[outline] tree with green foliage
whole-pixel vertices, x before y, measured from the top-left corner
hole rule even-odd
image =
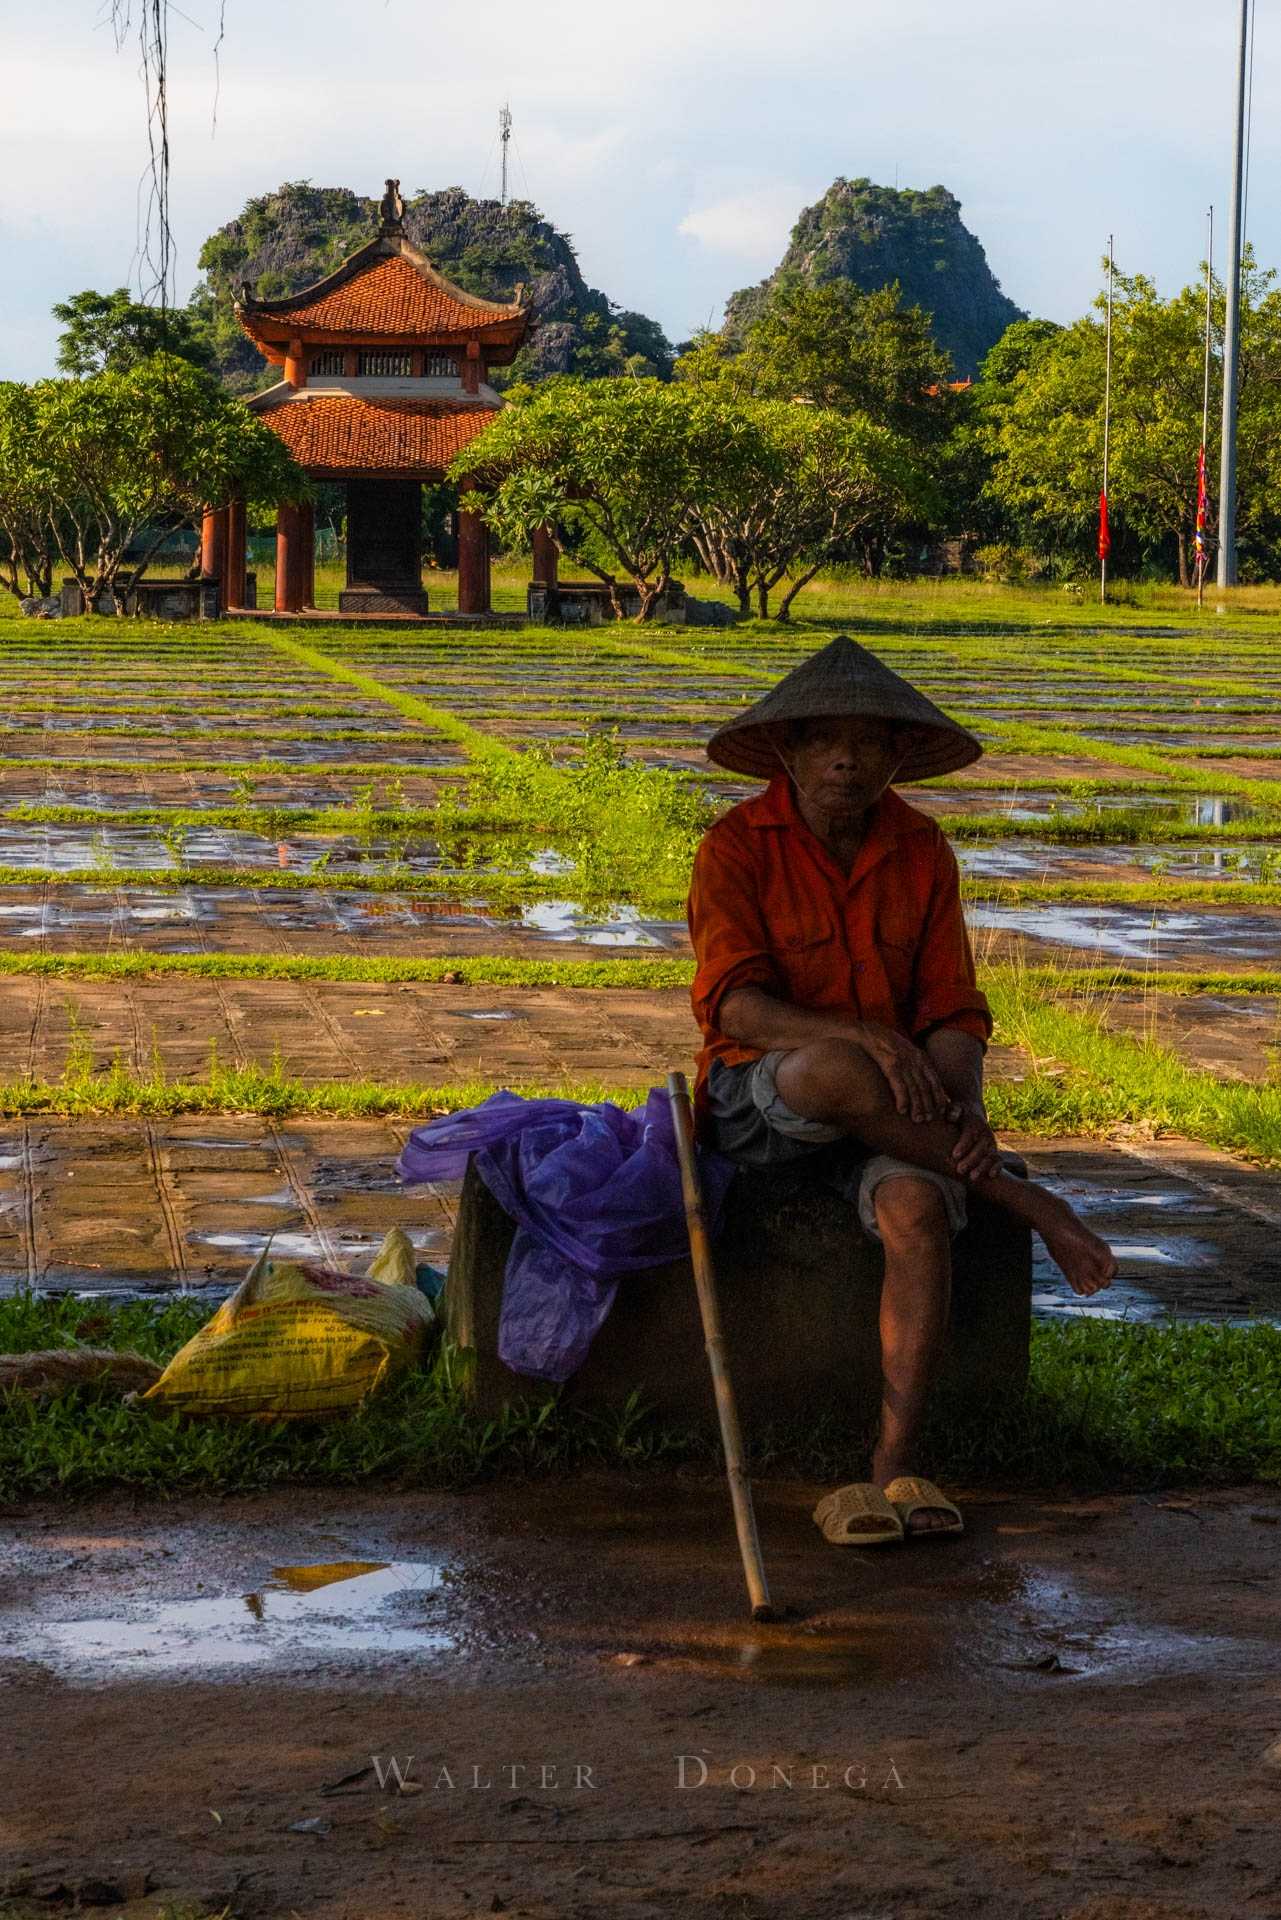
[[[731,395],[761,399],[803,400],[841,412],[854,413],[926,444],[938,443],[950,423],[952,363],[931,337],[928,318],[919,307],[903,307],[896,284],[864,294],[849,281],[838,280],[815,286],[795,278],[778,283],[749,327],[738,350],[728,336],[700,334],[675,366],[677,380],[724,387]]]
[[[25,441],[24,484],[91,608],[96,611],[103,594],[112,590],[117,611],[175,525],[192,524],[206,508],[243,496],[252,509],[303,496],[307,482],[278,436],[189,362],[174,356],[157,355],[122,372],[105,372],[77,380],[47,380],[27,389],[31,431]],[[135,563],[125,564],[130,547],[139,550]]]
[[[740,610],[746,614],[754,597],[759,617],[768,618],[771,593],[787,583],[776,617],[787,622],[794,598],[824,565],[856,557],[871,572],[878,546],[897,524],[929,515],[934,499],[907,440],[866,418],[794,402],[746,400],[736,404],[754,432],[743,439],[741,453],[726,487],[691,511],[691,539],[706,569],[737,594]]]
[[[1196,458],[1201,435],[1204,355],[1204,285],[1194,283],[1166,301],[1144,275],[1115,275],[1109,501],[1119,529],[1137,539],[1142,549],[1172,557],[1181,584],[1188,585],[1190,546],[1195,524]],[[1073,544],[1088,553],[1094,537],[1102,466],[1106,358],[1105,299],[1098,298],[1094,314],[1037,341],[1015,340],[995,371],[1004,375],[1004,394],[991,400],[983,428],[993,463],[989,488],[997,501],[1049,543]],[[1281,295],[1274,272],[1259,272],[1248,249],[1243,272],[1238,492],[1238,526],[1244,567],[1273,570],[1281,521]],[[1221,346],[1225,295],[1217,281],[1212,288],[1212,341]],[[1217,425],[1212,412],[1209,466],[1218,472]]]
[[[27,594],[45,597],[52,592],[53,575],[59,549],[55,521],[47,495],[38,482],[41,434],[40,412],[33,388],[15,381],[0,383],[0,583],[17,598]]]
[[[709,506],[731,489],[741,462],[754,451],[755,430],[743,412],[711,394],[650,379],[588,380],[565,377],[514,392],[506,409],[454,460],[450,478],[474,482],[473,500],[504,543],[528,545],[538,527],[549,526],[562,553],[568,551],[609,589],[616,617],[623,617],[619,573],[633,585],[639,600],[638,621],[647,621],[669,584],[694,511]]]
[[[994,441],[1018,380],[1039,353],[1060,333],[1059,324],[1042,319],[1016,320],[983,359],[976,382],[953,397],[951,429],[931,465],[940,498],[939,521],[949,529],[989,543],[1016,547],[1036,545],[1035,529],[998,499],[991,489]]]
[[[122,373],[160,352],[172,354],[206,370],[213,365],[213,354],[196,316],[182,308],[165,310],[133,300],[128,288],[119,288],[108,295],[89,289],[53,306],[52,313],[61,325],[56,364],[62,372],[81,378],[104,372]]]

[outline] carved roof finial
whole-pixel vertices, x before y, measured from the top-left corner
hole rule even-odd
[[[379,206],[380,233],[385,234],[399,233],[403,230],[404,202],[399,190],[399,179],[387,178],[386,183],[386,191]]]

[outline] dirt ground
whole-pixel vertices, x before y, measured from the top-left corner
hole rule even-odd
[[[774,1481],[756,1489],[773,1598],[795,1611],[776,1627],[747,1621],[726,1494],[716,1478],[593,1474],[572,1482],[409,1497],[308,1492],[169,1508],[120,1500],[11,1513],[0,1593],[0,1656],[9,1762],[0,1778],[1,1881],[19,1913],[108,1905],[127,1917],[187,1898],[235,1915],[360,1916],[690,1916],[690,1920],[913,1920],[978,1912],[1040,1920],[1172,1920],[1279,1912],[1281,1771],[1264,1756],[1281,1731],[1281,1675],[1276,1656],[1278,1489],[1075,1499],[955,1491],[968,1519],[964,1537],[867,1551],[826,1547],[809,1517],[818,1486]]]

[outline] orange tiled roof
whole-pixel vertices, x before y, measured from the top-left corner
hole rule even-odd
[[[299,464],[312,474],[413,473],[445,470],[453,457],[497,417],[496,409],[437,400],[361,397],[344,393],[318,392],[261,411],[259,417],[283,440]]]
[[[310,299],[306,290],[295,305],[284,299],[272,302],[260,312],[253,304],[244,311],[242,322],[254,337],[267,322],[273,331],[289,326],[338,334],[412,338],[445,333],[476,333],[488,324],[515,317],[490,303],[467,304],[427,277],[404,257],[381,258],[353,273],[340,284]]]

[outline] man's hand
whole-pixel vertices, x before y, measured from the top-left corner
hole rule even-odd
[[[1001,1170],[1000,1152],[996,1139],[981,1102],[956,1102],[949,1111],[948,1118],[960,1121],[961,1131],[952,1153],[957,1178],[973,1181],[994,1176]]]
[[[924,1052],[905,1036],[894,1029],[876,1022],[861,1022],[848,1033],[882,1071],[894,1096],[897,1111],[919,1124],[944,1117],[953,1103],[934,1067]]]

